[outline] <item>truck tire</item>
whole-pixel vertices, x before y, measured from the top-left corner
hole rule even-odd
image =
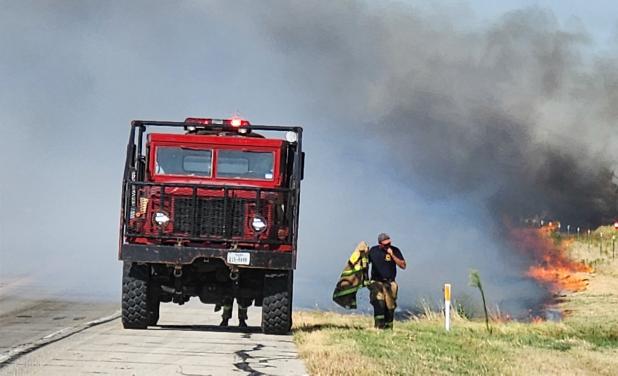
[[[289,333],[292,325],[292,302],[293,280],[292,271],[283,273],[271,274],[265,275],[263,292],[262,313],[262,331],[266,334],[275,334],[280,335]]]
[[[126,261],[123,266],[122,312],[122,323],[124,328],[129,329],[146,329],[150,321],[149,304],[149,292],[150,268],[146,265],[133,265]]]

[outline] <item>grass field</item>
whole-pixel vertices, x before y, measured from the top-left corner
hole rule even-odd
[[[420,374],[443,375],[498,375],[618,375],[618,261],[611,260],[611,253],[601,251],[590,242],[579,240],[570,249],[571,257],[594,265],[594,272],[589,274],[589,287],[584,291],[567,295],[559,307],[566,312],[564,320],[557,322],[520,323],[516,322],[492,322],[493,334],[488,334],[483,321],[467,320],[456,316],[451,333],[444,332],[442,319],[437,315],[431,314],[396,323],[394,331],[378,331],[372,328],[372,317],[362,315],[343,315],[326,312],[295,312],[294,336],[310,373],[314,375],[407,375]]]

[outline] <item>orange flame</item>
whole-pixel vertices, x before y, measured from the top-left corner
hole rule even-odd
[[[585,290],[588,284],[586,276],[581,274],[591,272],[592,268],[585,264],[571,260],[567,254],[568,249],[573,242],[573,238],[568,238],[557,241],[552,236],[558,227],[558,222],[550,222],[549,224],[540,228],[519,228],[511,230],[511,237],[517,247],[523,252],[532,258],[534,264],[527,270],[526,275],[546,286],[554,294],[562,292],[575,292]]]

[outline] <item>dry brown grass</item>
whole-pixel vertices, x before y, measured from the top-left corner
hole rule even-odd
[[[583,260],[593,266],[594,271],[588,275],[588,285],[586,290],[565,296],[564,300],[560,306],[566,313],[565,322],[588,322],[592,320],[601,324],[609,324],[618,326],[618,259],[612,259],[610,254],[600,252],[598,247],[590,247],[583,241],[574,244],[570,251],[571,257],[577,260]]]
[[[356,344],[349,343],[342,346],[333,335],[333,331],[344,330],[356,328],[371,330],[371,322],[366,316],[358,315],[341,315],[332,313],[314,312],[301,312],[294,312],[294,332],[295,340],[299,346],[299,355],[304,359],[310,375],[375,375],[379,373],[369,358],[362,356]]]
[[[618,374],[616,370],[618,353],[616,350],[593,350],[585,346],[583,348],[579,348],[563,352],[558,354],[554,351],[541,349],[526,349],[516,352],[515,358],[520,360],[512,363],[512,375],[519,375],[605,375],[609,376]]]

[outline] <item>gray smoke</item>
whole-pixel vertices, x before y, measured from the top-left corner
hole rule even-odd
[[[370,5],[363,2],[175,2],[53,3],[0,1],[0,76],[4,88],[0,94],[0,151],[3,161],[0,202],[0,277],[27,275],[65,291],[108,296],[118,295],[120,263],[116,261],[120,180],[129,120],[139,118],[178,120],[188,116],[223,116],[239,111],[255,123],[293,123],[305,125],[308,162],[304,185],[296,303],[331,308],[330,294],[345,259],[360,239],[373,243],[378,232],[388,231],[409,259],[410,269],[400,274],[403,306],[412,306],[421,298],[437,300],[443,282],[453,282],[460,300],[476,292],[465,287],[468,268],[479,268],[492,303],[514,312],[533,307],[545,298],[543,290],[521,276],[529,261],[510,251],[500,235],[502,221],[540,214],[583,226],[601,223],[616,215],[615,184],[611,182],[618,158],[618,139],[614,119],[618,80],[615,55],[592,53],[592,42],[583,29],[564,29],[548,11],[534,8],[509,13],[487,25],[473,27],[450,15],[430,15],[403,4]]]

